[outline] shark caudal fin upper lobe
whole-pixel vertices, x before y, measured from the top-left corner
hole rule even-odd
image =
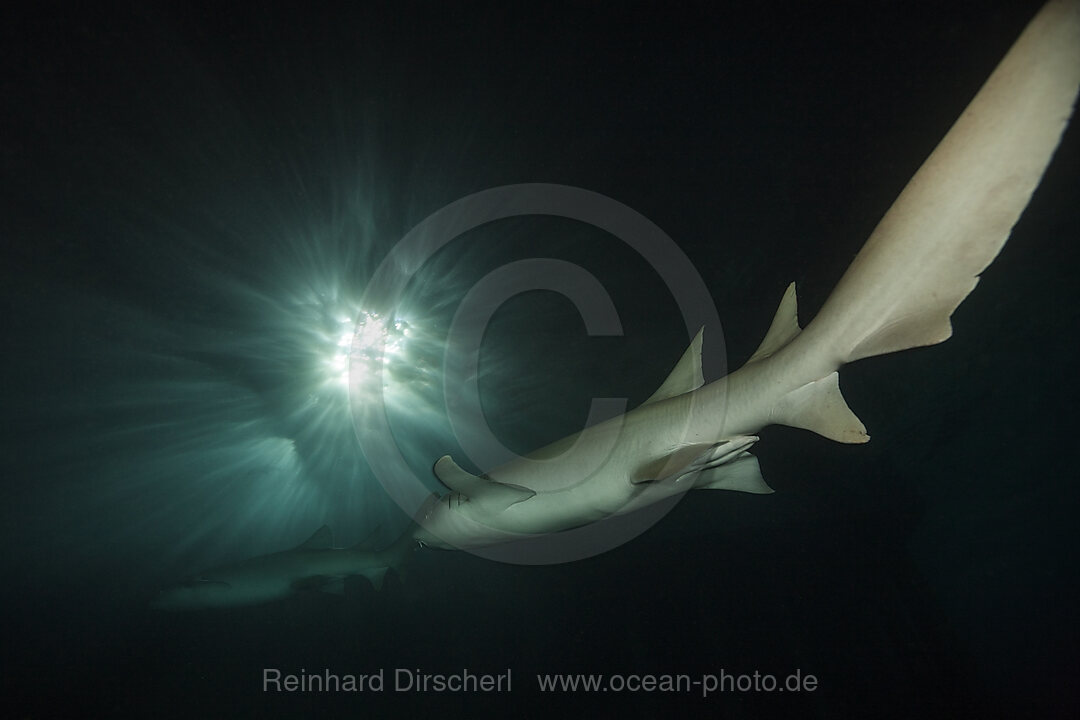
[[[971,102],[881,220],[805,334],[818,350],[829,353],[837,364],[944,341],[951,335],[950,315],[976,286],[979,274],[996,258],[1039,182],[1068,123],[1080,83],[1080,2],[1075,0],[1050,1],[1029,24]]]
[[[801,332],[795,320],[794,288],[789,288],[765,341],[751,361],[772,357],[803,385],[778,400],[769,421],[809,429],[840,442],[866,442],[865,429],[843,401],[835,373],[843,364],[864,358],[942,342],[951,336],[951,314],[975,287],[981,273],[997,256],[1043,175],[1070,119],[1080,82],[1080,0],[1052,0],[1033,19],[931,155],[926,160],[879,223],[814,320]]]

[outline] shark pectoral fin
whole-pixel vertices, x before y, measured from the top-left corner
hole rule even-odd
[[[480,492],[483,488],[491,483],[490,479],[471,474],[459,467],[450,455],[443,455],[434,465],[434,473],[443,484],[451,490],[471,497]]]
[[[466,472],[457,465],[449,455],[445,455],[435,463],[434,471],[439,480],[454,492],[458,493],[488,512],[500,512],[515,504],[529,499],[535,495],[534,491],[520,486],[495,482],[487,476],[479,476]]]
[[[736,436],[715,443],[707,444],[693,444],[680,447],[668,455],[659,458],[643,466],[631,479],[632,484],[639,484],[670,479],[677,480],[685,475],[716,467],[735,459],[759,439],[755,436]]]
[[[680,359],[663,383],[642,405],[648,404],[696,390],[704,384],[703,374],[701,364],[701,353],[704,327],[697,333]]]
[[[769,422],[810,430],[832,440],[845,443],[866,443],[869,439],[865,427],[846,404],[838,385],[838,374],[833,372],[823,378],[800,387],[784,395],[771,410]]]
[[[469,496],[469,501],[474,503],[487,513],[501,513],[511,506],[529,499],[536,495],[535,491],[522,486],[486,481],[483,489],[474,496]]]
[[[766,483],[761,474],[757,458],[748,452],[743,452],[733,461],[701,471],[696,477],[694,484],[694,489],[706,489],[729,490],[759,494],[766,494],[774,492]]]
[[[323,525],[311,536],[294,549],[300,550],[329,549],[333,546],[333,539],[331,530],[328,525]]]
[[[791,282],[787,288],[768,331],[761,344],[746,364],[767,358],[791,342],[801,331],[798,323],[796,290],[795,283]]]
[[[384,566],[385,567],[368,568],[363,570],[359,573],[368,579],[372,584],[376,590],[382,590],[388,568]]]

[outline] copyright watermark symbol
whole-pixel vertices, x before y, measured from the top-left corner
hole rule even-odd
[[[657,225],[624,204],[589,190],[556,184],[531,183],[497,187],[466,196],[433,213],[404,236],[382,260],[365,292],[365,300],[377,297],[383,306],[395,307],[411,277],[438,252],[462,234],[487,223],[520,216],[543,215],[573,219],[608,232],[641,256],[661,279],[676,302],[688,339],[705,327],[712,350],[704,361],[704,376],[715,378],[726,373],[721,323],[706,284],[683,251]],[[582,267],[557,259],[539,257],[516,261],[496,269],[474,284],[460,301],[446,338],[446,351],[465,361],[443,363],[446,371],[444,400],[450,425],[466,457],[484,470],[510,463],[543,462],[519,457],[496,438],[484,417],[476,378],[482,336],[497,308],[523,291],[544,290],[558,293],[573,302],[590,336],[622,336],[624,327],[614,303],[598,279]],[[516,564],[553,564],[586,558],[617,547],[648,529],[677,503],[682,494],[664,497],[626,514],[614,514],[582,527],[535,535],[518,535],[511,541],[485,547],[461,548],[483,557]],[[430,494],[426,484],[412,472],[391,432],[381,390],[351,404],[355,432],[374,474],[394,501],[425,528],[425,515],[418,512]],[[545,491],[567,489],[586,481],[615,449],[617,432],[598,453],[595,444],[580,455],[573,477],[551,477]],[[587,426],[599,418],[619,416],[626,410],[626,398],[593,398]],[[578,443],[571,443],[566,453],[579,452]],[[673,362],[684,348],[672,349]],[[350,371],[350,389],[355,379]]]

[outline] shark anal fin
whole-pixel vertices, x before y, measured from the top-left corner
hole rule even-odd
[[[686,475],[722,465],[736,458],[759,439],[755,436],[736,436],[715,443],[707,444],[693,444],[684,446],[643,466],[631,479],[631,484],[639,484],[665,480],[677,480]]]
[[[740,456],[731,462],[701,471],[697,474],[694,484],[694,489],[705,489],[728,490],[759,494],[768,494],[774,492],[766,483],[761,473],[757,458],[748,452],[742,452]]]
[[[832,440],[845,443],[866,443],[869,439],[865,427],[849,408],[839,388],[838,373],[832,372],[824,378],[804,385],[784,395],[771,410],[770,422],[810,430]]]
[[[704,382],[701,360],[704,327],[698,332],[674,368],[659,388],[645,401],[643,405],[674,397],[697,389],[702,386]]]
[[[797,300],[795,283],[791,282],[787,288],[768,331],[761,344],[746,363],[750,363],[767,358],[791,342],[801,331],[798,323],[797,310]]]
[[[328,525],[323,525],[311,536],[294,549],[301,550],[330,549],[333,545],[333,538],[331,530]]]

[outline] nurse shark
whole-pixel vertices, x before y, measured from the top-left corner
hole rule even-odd
[[[190,610],[215,607],[247,606],[282,599],[301,591],[339,591],[346,576],[360,575],[367,577],[377,589],[381,589],[387,571],[392,568],[399,572],[416,546],[408,531],[386,549],[373,551],[365,543],[349,548],[334,548],[331,529],[324,525],[304,542],[292,549],[251,558],[232,564],[207,570],[179,584],[161,591],[152,603],[157,608],[169,610]]]
[[[951,314],[978,283],[979,275],[999,253],[1044,173],[1068,123],[1080,83],[1080,1],[1053,0],[1036,15],[965,110],[886,213],[812,322],[800,328],[794,284],[789,286],[760,347],[740,370],[704,385],[701,367],[702,333],[698,333],[666,381],[643,405],[478,476],[467,472],[446,455],[435,462],[434,473],[450,492],[430,498],[420,510],[415,538],[424,545],[442,548],[479,548],[584,526],[602,519],[636,510],[691,488],[770,492],[749,449],[759,440],[755,433],[771,423],[806,429],[841,443],[867,443],[866,428],[849,408],[840,391],[837,371],[847,363],[896,351],[939,343],[951,337]]]

